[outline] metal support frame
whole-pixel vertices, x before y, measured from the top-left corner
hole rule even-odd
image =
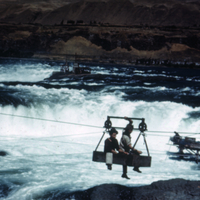
[[[138,164],[142,167],[150,167],[151,165],[151,159],[148,148],[147,143],[145,137],[144,131],[147,130],[147,126],[145,123],[145,119],[143,118],[129,118],[127,119],[136,120],[141,120],[141,122],[139,125],[138,129],[133,129],[136,130],[140,130],[139,136],[138,137],[133,147],[135,146],[141,135],[143,136],[145,145],[147,150],[148,156],[139,155],[133,154],[128,155],[122,154],[112,154],[113,158],[112,162],[113,164],[117,164],[131,166],[138,166]],[[92,160],[95,162],[102,162],[106,163],[106,156],[105,152],[97,151],[98,148],[105,134],[105,132],[109,132],[111,129],[112,128],[118,128],[113,126],[112,125],[112,121],[111,123],[110,118],[121,119],[126,119],[123,117],[121,117],[107,116],[107,120],[105,121],[104,126],[106,129],[107,130],[103,131],[103,134],[98,143],[96,147],[95,151],[93,151],[93,156]],[[117,127],[123,129],[125,128],[119,127]]]
[[[97,150],[97,149],[99,146],[105,134],[105,132],[104,130],[102,137],[101,137],[99,142],[95,150],[96,152]]]
[[[147,130],[147,126],[145,122],[145,119],[143,118],[129,118],[127,119],[135,120],[139,120],[142,122],[139,124],[139,128],[137,129],[134,128],[134,130],[140,130],[140,132],[136,141],[134,145],[133,144],[133,148],[135,147],[141,135],[143,136],[144,141],[146,148],[148,156],[150,156],[149,150],[148,147],[146,140],[144,131]],[[110,120],[111,118],[118,119],[126,119],[123,117],[111,116],[107,116],[107,120],[105,122],[104,126],[108,132],[110,128],[114,126],[112,126],[112,122]],[[95,150],[96,152],[105,134],[105,131],[104,131],[102,136]],[[114,127],[115,128],[119,128],[124,129],[124,127]]]
[[[194,150],[186,149],[189,153],[194,155],[195,156],[195,160],[198,165],[199,159],[199,155],[200,157],[199,151],[198,149],[196,153],[195,154]],[[183,155],[184,157],[184,152]]]
[[[148,147],[145,136],[145,133],[144,132],[140,132],[140,133],[137,138],[135,144],[134,142],[133,149],[135,147],[141,135],[143,136],[144,141],[146,148],[148,156],[150,156],[149,150]]]

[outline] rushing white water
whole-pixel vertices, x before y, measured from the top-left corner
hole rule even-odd
[[[1,71],[0,82],[1,90],[12,96],[11,101],[16,96],[21,103],[16,106],[5,101],[0,108],[0,133],[1,141],[0,150],[5,151],[8,155],[0,158],[0,170],[1,184],[9,187],[9,193],[1,199],[43,199],[44,194],[55,191],[67,192],[86,189],[104,183],[115,183],[130,186],[146,185],[158,180],[165,180],[175,178],[182,178],[190,180],[200,180],[200,166],[194,162],[171,160],[165,152],[177,150],[174,146],[169,145],[169,137],[174,135],[173,131],[184,132],[183,136],[190,135],[200,141],[200,135],[193,133],[199,133],[200,122],[199,117],[191,117],[190,113],[195,113],[199,116],[200,108],[168,100],[157,100],[147,101],[143,98],[138,100],[126,99],[129,94],[125,92],[131,90],[131,95],[140,89],[147,95],[152,95],[158,91],[167,92],[172,91],[177,97],[180,91],[187,92],[190,85],[183,88],[162,86],[158,81],[156,85],[147,81],[142,85],[131,86],[132,80],[122,85],[114,83],[119,77],[112,78],[113,82],[105,82],[110,78],[99,80],[80,80],[67,78],[61,81],[42,81],[48,77],[52,71],[58,69],[58,64],[52,66],[48,64],[28,63],[24,64],[16,63],[6,64],[2,63],[0,67]],[[128,173],[130,180],[121,179],[122,166],[113,165],[113,171],[108,171],[104,163],[92,162],[92,153],[95,149],[104,131],[103,125],[108,116],[113,116],[145,118],[148,129],[146,133],[146,138],[152,160],[151,168],[141,168],[142,174],[134,172],[129,166]],[[144,155],[147,154],[142,136],[138,142],[136,148],[142,150]],[[93,67],[93,73],[109,73],[108,69],[104,67]],[[128,121],[113,119],[113,125],[124,127]],[[135,130],[131,135],[133,144],[139,133]],[[200,89],[193,91],[193,96],[199,95]],[[98,151],[103,149],[103,142],[107,135],[100,144]],[[144,74],[139,69],[135,69],[134,73]],[[135,121],[133,125],[137,128],[139,122]],[[121,129],[116,139],[120,140]],[[118,68],[111,69],[117,74]],[[100,89],[92,88],[101,85]],[[49,87],[43,87],[44,82]],[[123,72],[120,76],[124,76]]]

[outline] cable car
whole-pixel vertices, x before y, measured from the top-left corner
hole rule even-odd
[[[140,132],[133,146],[133,148],[135,147],[141,135],[142,136],[143,136],[145,147],[146,145],[147,154],[146,156],[142,155],[136,155],[132,154],[127,155],[118,153],[119,154],[107,153],[101,151],[97,151],[98,148],[106,132],[109,132],[110,128],[123,129],[123,127],[113,127],[112,125],[111,118],[116,119],[124,119],[124,117],[107,116],[107,119],[104,124],[104,128],[106,129],[103,133],[102,137],[100,139],[99,143],[98,143],[96,148],[93,152],[93,156],[92,160],[95,162],[100,162],[108,164],[114,164],[132,166],[136,166],[139,162],[140,167],[151,167],[151,158],[147,144],[144,131],[148,130],[147,129],[147,126],[144,118],[128,118],[132,120],[137,120],[141,121],[138,128],[139,129],[135,128],[132,130],[139,130]]]

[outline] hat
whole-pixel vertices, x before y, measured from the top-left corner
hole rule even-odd
[[[111,128],[111,130],[109,132],[110,136],[111,135],[114,133],[118,134],[118,132],[115,128]]]
[[[126,128],[124,129],[127,130],[131,130],[131,132],[134,128],[132,124],[127,124]]]

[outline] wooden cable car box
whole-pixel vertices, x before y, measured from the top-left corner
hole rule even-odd
[[[119,153],[120,154],[113,154],[112,164],[116,164],[123,165],[132,166],[149,167],[151,166],[151,157],[149,156],[133,155],[135,154],[127,155],[123,154]],[[97,151],[93,151],[93,161],[96,162],[102,162],[106,163],[106,153],[104,152]]]

